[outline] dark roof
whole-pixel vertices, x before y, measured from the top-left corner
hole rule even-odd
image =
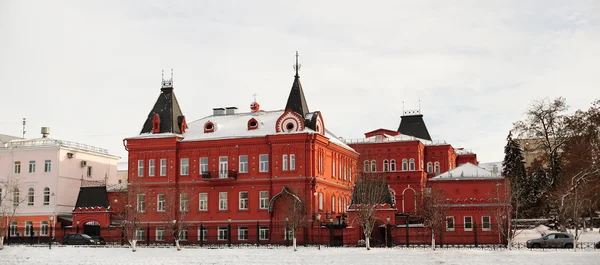
[[[306,115],[309,111],[303,91],[302,86],[299,79],[299,75],[296,73],[294,80],[287,102],[285,110],[292,110],[299,114],[302,117],[306,117]]]
[[[365,203],[362,199],[370,200],[369,204],[370,203],[378,203],[376,204],[386,203],[394,207],[394,201],[392,197],[392,194],[389,188],[387,180],[382,179],[378,180],[368,180],[368,183],[360,179],[355,182],[355,186],[353,191],[351,204],[361,204]],[[380,193],[370,193],[373,194],[383,194],[382,201],[379,201],[379,198],[362,198],[356,195],[357,192],[362,192],[360,191],[366,189],[381,189]],[[372,201],[377,199],[377,202]]]
[[[417,115],[409,115],[401,116],[401,122],[397,131],[404,135],[408,135],[427,140],[432,140],[430,135],[424,122],[422,113]]]
[[[150,112],[146,120],[140,133],[152,133],[152,122],[155,114],[158,114],[160,121],[160,133],[174,133],[181,134],[182,132],[180,127],[184,117],[173,90],[173,86],[165,87],[161,88],[161,93],[153,108]]]
[[[79,193],[75,207],[97,207],[101,206],[106,208],[109,206],[109,202],[107,194],[106,187],[104,186],[99,186],[95,187],[81,187]]]

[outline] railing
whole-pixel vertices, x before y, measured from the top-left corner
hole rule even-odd
[[[373,138],[369,138],[347,139],[343,139],[343,142],[347,144],[356,144],[375,143],[396,142],[415,141],[419,140],[421,141],[426,145],[442,145],[447,144],[446,141],[442,140],[432,140],[432,141],[420,139],[412,136],[404,136],[401,138],[379,138],[381,139]]]
[[[203,179],[207,180],[216,179],[232,179],[236,180],[238,175],[238,172],[234,170],[229,170],[225,171],[205,171],[200,174],[202,178]]]
[[[45,146],[60,146],[89,151],[105,154],[108,154],[108,150],[106,149],[70,141],[57,140],[53,139],[35,139],[33,140],[18,140],[7,143],[7,147],[22,147]]]

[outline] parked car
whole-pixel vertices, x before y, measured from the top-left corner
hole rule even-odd
[[[106,245],[106,242],[102,236],[91,236],[91,238],[95,241],[97,245]]]
[[[600,241],[599,241],[595,243],[595,247],[596,249],[600,249]]]
[[[67,234],[63,236],[63,239],[62,244],[67,245],[95,245],[96,241],[86,234]]]
[[[565,233],[551,233],[549,234],[537,239],[528,240],[526,243],[528,248],[573,248],[573,243],[574,241],[572,235]]]

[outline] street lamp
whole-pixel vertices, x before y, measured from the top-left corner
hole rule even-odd
[[[51,249],[52,243],[52,235],[53,229],[52,229],[54,225],[53,223],[54,217],[55,216],[50,215],[49,218],[50,222],[49,223],[50,227],[49,240],[49,249]]]
[[[317,214],[316,217],[316,219],[319,225],[318,230],[318,237],[317,241],[318,243],[318,247],[319,251],[321,249],[320,246],[321,245],[320,242],[320,238],[321,222],[321,214]]]

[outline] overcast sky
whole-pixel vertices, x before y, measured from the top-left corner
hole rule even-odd
[[[502,160],[506,136],[514,121],[520,120],[531,100],[547,97],[565,96],[572,109],[587,108],[594,99],[600,98],[600,1],[353,1],[148,1],[0,1],[0,133],[20,136],[22,117],[27,117],[27,138],[39,137],[40,126],[51,126],[51,137],[99,146],[126,159],[127,154],[122,145],[122,138],[137,135],[160,92],[161,69],[174,68],[175,91],[188,123],[211,114],[214,107],[235,106],[247,112],[255,92],[263,110],[283,109],[293,80],[294,53],[298,49],[302,66],[300,75],[310,110],[321,110],[327,129],[344,138],[364,137],[363,133],[378,128],[397,129],[403,109],[419,109],[419,103],[432,138],[474,150],[482,162]]]

